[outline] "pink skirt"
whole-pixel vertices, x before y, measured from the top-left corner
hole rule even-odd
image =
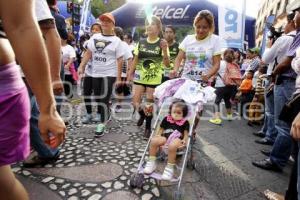
[[[30,112],[30,103],[29,99],[28,92],[23,82],[18,68],[15,62],[4,66],[0,66],[0,166],[9,165],[25,159],[29,155],[30,149],[29,134],[30,126],[29,128]]]

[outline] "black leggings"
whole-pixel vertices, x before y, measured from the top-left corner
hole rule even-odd
[[[90,114],[92,113],[91,99],[92,93],[97,103],[97,113],[101,115],[101,119],[103,123],[105,121],[108,119],[109,115],[109,101],[111,97],[113,86],[116,79],[115,77],[103,77],[97,78],[86,76],[84,79],[83,85],[83,89],[84,99],[86,107],[87,113]]]
[[[74,81],[72,75],[66,74],[64,77],[64,92],[67,98],[72,98],[73,96],[73,89]]]
[[[224,100],[226,109],[230,109],[231,108],[231,104],[230,100],[233,94],[236,90],[236,86],[225,86],[223,87],[217,87],[215,93],[216,93],[216,97],[215,101],[216,109],[215,111],[220,112],[220,104],[223,98]]]

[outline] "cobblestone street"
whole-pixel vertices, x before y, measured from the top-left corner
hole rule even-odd
[[[29,192],[31,199],[36,200],[52,199],[51,200],[65,199],[69,200],[82,199],[95,200],[99,199],[108,200],[119,199],[126,200],[143,199],[141,200],[157,199],[170,200],[177,186],[164,181],[158,182],[151,178],[147,178],[142,190],[130,188],[129,183],[130,176],[135,172],[146,145],[146,141],[142,137],[143,129],[136,126],[135,120],[120,120],[112,119],[108,124],[105,135],[100,138],[94,138],[95,124],[86,125],[76,124],[76,117],[71,120],[68,128],[69,136],[62,148],[60,158],[56,163],[40,168],[23,168],[18,165],[13,166],[13,170]],[[255,137],[251,133],[256,130],[247,126],[245,121],[238,120],[230,122],[225,121],[223,126],[214,126],[205,121],[201,121],[197,134],[197,140],[194,147],[196,166],[196,170],[185,169],[184,180],[181,190],[187,200],[227,200],[231,199],[238,200],[257,200],[264,199],[261,193],[264,189],[270,189],[283,194],[287,186],[289,173],[291,165],[288,165],[282,174],[265,171],[253,167],[251,163],[252,159],[263,158],[259,151],[263,147],[254,143]]]

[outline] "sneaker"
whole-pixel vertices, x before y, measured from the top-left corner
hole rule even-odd
[[[23,167],[28,168],[32,168],[37,166],[41,166],[42,167],[48,164],[50,164],[54,163],[58,160],[60,156],[60,152],[59,151],[52,157],[46,158],[42,158],[38,156],[35,152],[30,156],[23,162]]]
[[[82,122],[83,124],[87,124],[90,123],[90,122],[92,118],[91,114],[85,114],[87,115],[83,117]]]
[[[163,179],[161,180],[166,180],[170,181],[173,177],[174,173],[174,168],[173,167],[169,167],[167,166],[164,170],[164,171],[161,178]]]
[[[209,122],[216,125],[221,125],[222,124],[222,120],[220,118],[216,118],[214,119],[210,119]]]
[[[151,161],[147,161],[145,167],[143,171],[144,174],[150,174],[154,172],[156,168],[157,167],[156,162],[155,160],[149,160]]]
[[[97,123],[101,121],[101,116],[98,112],[94,118],[92,118],[92,122],[96,122]]]
[[[103,124],[98,124],[96,128],[95,135],[95,137],[100,137],[104,136],[105,125]]]
[[[227,114],[227,119],[228,121],[232,121],[233,119],[233,115],[231,114]]]

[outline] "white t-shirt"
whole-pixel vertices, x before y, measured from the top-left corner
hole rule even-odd
[[[71,58],[76,58],[76,54],[75,50],[72,46],[68,45],[64,46],[62,46],[62,60],[64,65],[66,65]],[[71,73],[69,69],[65,68],[64,69],[64,73],[68,75],[72,74]]]
[[[224,81],[221,78],[222,76],[223,78],[226,70],[227,62],[225,60],[221,60],[220,65],[220,67],[217,75],[216,76],[216,80],[215,87],[225,87]]]
[[[87,64],[85,70],[85,75],[90,76],[92,76],[93,73],[92,68],[92,59],[90,59]],[[83,46],[86,50],[88,45],[89,40],[88,40],[84,42]],[[83,58],[83,55],[82,56]]]
[[[51,13],[46,0],[35,0],[35,6],[34,4],[36,18],[37,20],[37,22],[47,19],[54,19]],[[22,77],[26,77],[25,76],[23,72],[23,71],[19,65],[20,69],[20,70]]]
[[[209,36],[202,40],[198,40],[196,39],[196,35],[192,34],[194,35],[190,35],[186,36],[179,46],[179,49],[185,52],[186,56],[186,59],[183,70],[183,75],[181,76],[188,78],[192,80],[201,80],[200,76],[202,73],[207,73],[212,66],[212,60],[213,56],[220,55],[221,55],[222,51],[221,49],[223,40],[218,36],[213,34]]]
[[[35,12],[37,20],[37,21],[41,21],[47,19],[53,19],[53,17],[51,13],[46,0],[35,0]]]
[[[98,33],[99,34],[94,34],[91,38],[88,43],[88,48],[92,53],[92,77],[106,77],[108,76],[113,77],[117,77],[117,59],[123,56],[124,55],[124,51],[122,49],[122,43],[120,39],[116,36],[103,36],[102,34]]]
[[[122,41],[122,47],[124,52],[123,59],[124,60],[122,68],[122,73],[121,77],[126,77],[127,73],[128,61],[128,59],[133,58],[132,51],[130,48],[130,47],[126,42]]]

